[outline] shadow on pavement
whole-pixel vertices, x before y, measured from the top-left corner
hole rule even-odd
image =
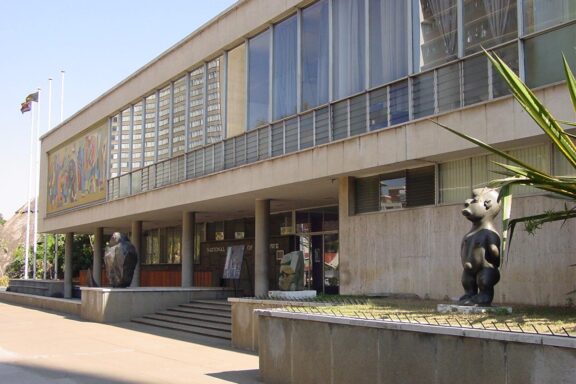
[[[46,384],[59,384],[63,383],[70,384],[139,384],[135,381],[130,381],[120,380],[103,375],[93,375],[58,369],[51,369],[43,367],[39,367],[20,363],[0,363],[0,383],[7,383]]]
[[[231,383],[240,384],[244,384],[263,383],[259,379],[259,370],[245,370],[243,371],[233,371],[216,373],[207,375],[209,376],[223,380]]]

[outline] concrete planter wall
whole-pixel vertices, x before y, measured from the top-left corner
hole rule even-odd
[[[261,309],[271,309],[278,308],[289,305],[292,306],[318,306],[322,303],[314,303],[272,300],[267,300],[244,298],[227,298],[231,304],[232,314],[232,346],[236,348],[256,352],[258,351],[259,333],[258,317],[254,310]]]
[[[574,383],[576,376],[576,339],[551,336],[397,323],[316,315],[258,310],[260,373],[263,381],[272,384],[281,383],[382,384],[398,383],[469,384],[486,383],[496,384],[531,383]]]

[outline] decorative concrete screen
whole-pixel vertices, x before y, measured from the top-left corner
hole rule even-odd
[[[85,134],[75,138],[48,154],[48,169],[47,212],[51,213],[102,200],[106,197],[106,182],[107,128],[105,123]]]

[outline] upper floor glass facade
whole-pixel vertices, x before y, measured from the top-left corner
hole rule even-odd
[[[573,43],[576,39],[576,2],[570,0],[321,0],[298,10],[241,43],[145,95],[110,118],[109,179],[109,198],[119,197],[194,177],[407,122],[493,99],[508,94],[507,88],[492,70],[480,48],[493,49],[533,87],[563,80],[561,57],[563,51],[570,63],[576,63]],[[121,181],[123,175],[130,175],[130,180]]]

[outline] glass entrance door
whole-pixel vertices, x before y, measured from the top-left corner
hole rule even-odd
[[[338,234],[327,234],[323,236],[323,275],[324,293],[329,294],[339,294],[339,252],[338,247],[339,243],[338,238]]]
[[[305,265],[305,285],[306,289],[315,290],[319,293],[334,294],[339,294],[339,265],[338,242],[338,234],[304,234],[297,236],[298,242],[297,248],[304,253]]]

